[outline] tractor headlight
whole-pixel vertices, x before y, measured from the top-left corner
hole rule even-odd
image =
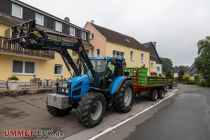
[[[64,92],[65,91],[63,87],[61,91]]]
[[[58,88],[56,89],[58,89],[58,93],[61,93],[68,94],[70,90],[69,88],[71,88],[71,83],[67,82],[61,82],[58,84]]]
[[[69,91],[67,87],[66,91],[67,95]]]

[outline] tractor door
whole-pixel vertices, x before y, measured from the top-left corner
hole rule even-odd
[[[111,64],[112,63],[113,66],[114,64],[114,77],[122,76],[123,74],[123,67],[126,65],[125,60],[112,60]]]

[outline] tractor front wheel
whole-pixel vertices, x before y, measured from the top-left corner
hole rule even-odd
[[[99,124],[103,119],[106,109],[106,100],[103,94],[101,93],[89,92],[82,97],[80,103],[79,101],[79,105],[77,109],[80,121],[81,124],[86,127],[91,128]]]
[[[113,103],[113,107],[116,112],[120,112],[125,113],[130,111],[133,105],[134,99],[135,95],[134,97],[134,92],[132,83],[128,80],[124,81],[119,90],[116,94],[115,92]]]

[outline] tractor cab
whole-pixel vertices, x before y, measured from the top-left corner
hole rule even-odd
[[[115,78],[123,75],[123,66],[126,66],[125,59],[121,58],[107,57],[92,57],[91,60],[91,62],[95,71],[95,78],[96,76],[94,83],[93,81],[93,86],[96,87],[101,87],[103,89],[107,89]]]

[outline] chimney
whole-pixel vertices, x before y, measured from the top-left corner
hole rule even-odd
[[[70,23],[70,21],[69,17],[65,17],[64,20],[65,21],[69,23]]]
[[[94,24],[94,20],[91,20],[91,23]]]
[[[152,42],[155,49],[156,49],[156,42]]]

